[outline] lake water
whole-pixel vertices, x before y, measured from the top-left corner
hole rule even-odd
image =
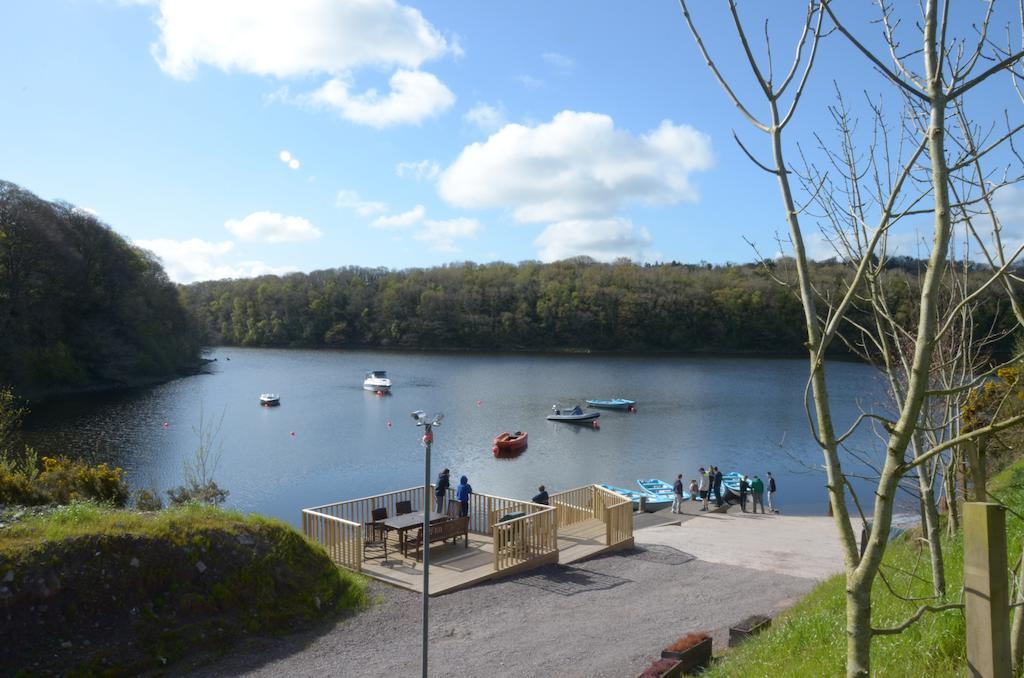
[[[408,414],[415,409],[446,414],[442,425],[435,430],[432,477],[443,467],[451,468],[454,483],[465,473],[476,491],[528,499],[542,482],[553,492],[599,481],[636,489],[636,478],[659,477],[670,483],[679,472],[688,480],[709,463],[753,475],[773,471],[779,483],[778,503],[786,513],[822,515],[827,507],[820,453],[812,441],[802,403],[807,371],[805,360],[743,358],[368,352],[220,348],[210,351],[210,372],[151,387],[80,396],[34,406],[25,435],[40,453],[86,455],[124,467],[133,486],[165,489],[181,482],[183,461],[192,455],[201,411],[208,422],[223,418],[219,438],[223,448],[215,479],[230,491],[229,507],[272,515],[297,525],[301,508],[418,485],[423,481],[421,433]],[[884,399],[883,384],[871,367],[852,363],[833,363],[829,375],[836,394],[836,427],[843,431],[863,408],[877,410]],[[637,413],[603,411],[599,429],[545,421],[553,402],[570,406],[587,398],[621,397],[638,400]],[[491,447],[495,434],[523,429],[529,433],[529,448],[515,459],[494,458]],[[365,371],[386,368],[394,384],[392,395],[381,397],[361,389]],[[281,407],[263,409],[256,400],[264,390],[281,393]],[[853,444],[870,445],[874,438],[867,430]]]

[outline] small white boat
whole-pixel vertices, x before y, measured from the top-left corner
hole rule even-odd
[[[366,373],[366,377],[363,383],[363,389],[377,393],[389,393],[391,388],[392,382],[387,376],[386,370],[374,370]]]
[[[547,415],[547,420],[571,423],[586,423],[594,421],[601,416],[599,412],[591,412],[582,410],[578,405],[568,410],[564,410],[553,404],[551,414]]]
[[[270,407],[280,405],[280,398],[279,394],[273,393],[262,393],[259,397],[260,406]]]

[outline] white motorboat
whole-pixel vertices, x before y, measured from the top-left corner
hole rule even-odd
[[[267,407],[280,405],[280,398],[279,394],[273,393],[262,393],[259,397],[260,405]]]
[[[386,370],[374,370],[366,373],[366,377],[363,383],[363,389],[378,393],[389,393],[391,388],[392,382],[387,376]]]

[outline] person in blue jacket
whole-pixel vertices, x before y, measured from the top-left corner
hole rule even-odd
[[[456,498],[460,503],[460,507],[459,516],[462,517],[468,516],[470,496],[472,493],[472,488],[468,481],[468,477],[464,475],[460,477],[460,483],[456,489]]]

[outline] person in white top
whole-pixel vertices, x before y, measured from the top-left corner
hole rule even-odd
[[[709,496],[710,482],[709,475],[702,466],[699,470],[699,479],[700,483],[699,488],[700,495],[702,502],[702,506],[701,511],[707,511],[709,504]]]

